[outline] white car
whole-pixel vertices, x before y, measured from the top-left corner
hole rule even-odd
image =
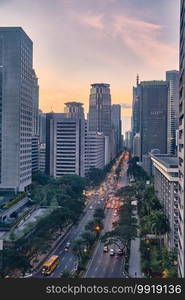
[[[114,249],[110,249],[110,256],[114,256],[115,254],[115,253]]]

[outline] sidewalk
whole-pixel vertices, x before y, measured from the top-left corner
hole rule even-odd
[[[143,276],[141,270],[141,261],[140,244],[140,238],[138,237],[131,241],[130,257],[129,260],[129,276],[132,278],[143,278]],[[138,221],[138,214],[135,215]],[[139,236],[139,231],[138,229],[137,236]]]

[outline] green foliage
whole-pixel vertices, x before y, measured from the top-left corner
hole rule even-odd
[[[61,274],[60,278],[72,278],[73,277],[70,271],[66,269],[64,269]]]
[[[14,247],[15,248],[6,249],[2,251],[2,255],[3,259],[2,264],[3,262],[3,267],[0,271],[0,276],[3,277],[6,275],[7,275],[11,274],[12,270],[14,270],[19,269],[22,273],[23,274],[30,269],[31,266],[30,265],[27,259],[24,255],[20,254],[18,250]]]
[[[139,181],[140,180],[142,181],[143,180],[145,181],[150,179],[150,178],[147,174],[142,167],[137,164],[138,160],[138,157],[136,157],[132,158],[132,159],[128,161],[128,165],[127,174],[129,176],[134,176],[135,179]]]
[[[22,193],[12,200],[6,203],[3,207],[5,209],[7,209],[14,205],[27,196],[27,194],[28,193],[24,192]]]
[[[141,242],[142,264],[142,269],[145,274],[149,277],[163,277],[163,273],[165,270],[168,274],[168,278],[177,278],[177,267],[176,263],[177,259],[177,254],[175,250],[171,251],[169,251],[166,249],[159,246],[156,241],[152,241],[146,240],[148,241],[143,241]]]
[[[34,184],[41,185],[47,185],[50,181],[51,183],[51,177],[45,174],[46,173],[38,172],[34,172],[32,175],[32,180]]]
[[[128,197],[127,199],[125,196],[124,200],[124,204],[121,209],[120,212],[120,217],[118,223],[112,231],[108,232],[102,237],[102,242],[103,240],[106,244],[110,244],[113,243],[120,246],[121,247],[127,251],[128,251],[129,246],[132,239],[134,239],[137,235],[137,221],[132,215],[132,207],[131,202]]]

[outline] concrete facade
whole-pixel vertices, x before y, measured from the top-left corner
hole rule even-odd
[[[147,154],[153,149],[159,149],[161,154],[167,153],[167,120],[168,86],[168,82],[164,81],[144,81],[140,83],[141,89],[141,114],[140,123],[141,145],[141,155]]]
[[[166,74],[166,80],[169,84],[168,95],[168,126],[167,147],[167,151],[169,155],[176,155],[177,153],[176,140],[176,131],[178,128],[179,105],[179,72],[175,70],[171,70],[173,71],[167,71]]]
[[[62,113],[50,113],[46,115],[46,173],[56,178],[60,177],[66,174],[76,174],[84,177],[84,157],[85,129],[85,120],[81,119],[73,118],[67,118],[66,114]]]
[[[185,20],[185,0],[181,0],[180,26],[180,69],[179,67],[180,73],[179,83],[180,88],[179,99],[179,129],[178,148],[179,170],[179,236],[178,259],[178,263],[179,269],[178,267],[179,277],[184,278],[185,274],[185,221],[184,223],[185,217],[185,195],[184,191],[185,185],[185,149],[184,145],[185,137],[185,124],[184,120],[185,106],[185,62],[184,58],[185,52],[185,26],[184,28]]]
[[[89,131],[92,131],[103,132],[104,135],[109,136],[111,135],[111,102],[110,85],[108,84],[102,83],[98,83],[96,84],[92,84],[91,87],[90,95],[89,100]]]
[[[153,175],[154,177],[155,192],[163,207],[166,215],[168,219],[170,226],[170,232],[166,236],[165,240],[167,248],[171,250],[178,246],[178,159],[174,157],[166,156],[168,155],[159,156],[151,155]]]
[[[1,107],[0,120],[1,124],[0,141],[0,190],[24,191],[31,184],[32,162],[32,88],[32,51],[33,46],[31,41],[21,27],[0,27],[0,97]]]
[[[112,105],[111,108],[111,120],[112,126],[114,130],[115,140],[115,154],[117,155],[121,150],[121,130],[122,126],[121,115],[121,105]]]
[[[101,133],[92,131],[88,131],[88,125],[86,120],[85,129],[85,174],[87,174],[90,168],[94,168],[103,169],[105,165],[105,136]]]

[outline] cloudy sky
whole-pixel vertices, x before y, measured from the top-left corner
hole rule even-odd
[[[34,67],[39,78],[40,90],[40,107],[45,111],[53,110],[58,113],[63,110],[64,101],[81,101],[85,103],[85,108],[87,111],[90,83],[101,82],[111,83],[112,103],[132,103],[132,87],[135,83],[136,74],[139,73],[142,80],[165,79],[165,70],[178,69],[179,6],[180,0],[63,0],[0,0],[0,26],[21,26],[34,42]],[[125,116],[131,113],[125,111]]]

